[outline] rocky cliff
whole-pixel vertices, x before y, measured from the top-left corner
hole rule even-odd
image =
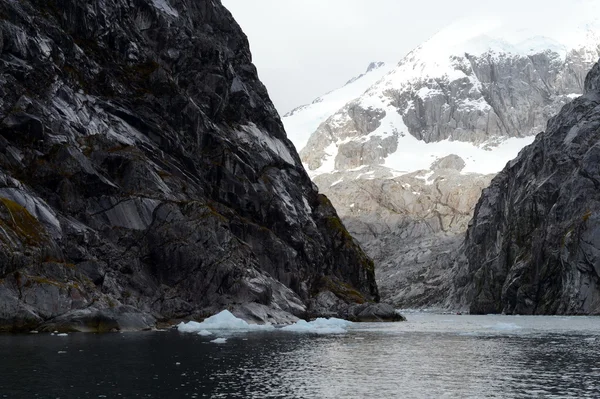
[[[386,311],[368,304],[379,299],[372,262],[345,229],[328,199],[319,193],[306,174],[251,61],[247,39],[220,1],[160,0],[28,0],[20,1],[0,0],[0,331],[15,331],[35,328],[92,331],[147,328],[162,320],[205,316],[226,307],[249,320],[282,322],[299,317],[323,314],[354,318],[386,317]]]
[[[600,233],[598,229],[600,213],[600,162],[600,66],[596,64],[585,80],[585,94],[564,107],[559,114],[549,121],[546,131],[538,135],[534,143],[527,147],[496,176],[479,201],[464,244],[463,255],[456,263],[456,299],[473,313],[556,314],[600,314]]]

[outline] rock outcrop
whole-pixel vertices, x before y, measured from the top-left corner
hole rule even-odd
[[[466,237],[462,255],[456,262],[455,294],[454,299],[474,313],[545,314],[600,314],[600,190],[600,66],[596,64],[585,80],[585,94],[564,107],[559,114],[549,121],[546,131],[538,135],[534,143],[527,147],[496,176],[479,201]]]
[[[33,328],[96,331],[151,328],[159,320],[205,316],[226,307],[249,319],[275,322],[328,313],[332,310],[315,303],[320,294],[337,297],[334,314],[348,312],[348,307],[379,300],[372,262],[345,229],[328,199],[311,183],[255,70],[245,35],[219,1],[159,0],[26,0],[20,1],[0,0],[0,331],[21,331]]]

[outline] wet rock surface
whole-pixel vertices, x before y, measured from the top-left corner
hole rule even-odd
[[[52,329],[91,331],[152,328],[157,320],[203,317],[228,307],[249,318],[273,321],[330,313],[329,307],[311,307],[320,292],[331,292],[346,306],[379,300],[373,264],[344,227],[326,196],[320,195],[306,173],[252,64],[247,39],[220,1],[95,0],[87,3],[73,0],[1,0],[0,9],[0,331],[24,331],[42,326]]]

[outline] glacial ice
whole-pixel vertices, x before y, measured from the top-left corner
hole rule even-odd
[[[268,324],[262,325],[250,324],[243,320],[235,316],[230,312],[225,310],[217,314],[206,319],[202,323],[191,321],[186,323],[182,322],[177,326],[178,332],[189,333],[196,333],[202,336],[207,336],[212,335],[212,331],[230,331],[235,332],[258,331],[273,331],[277,329],[272,325]],[[347,332],[347,328],[354,323],[345,320],[334,318],[319,318],[309,322],[303,320],[276,330],[281,331],[322,334],[342,334]]]
[[[182,322],[177,326],[179,332],[199,333],[203,330],[209,331],[212,330],[229,330],[238,331],[271,330],[275,328],[270,324],[262,325],[250,324],[243,320],[234,316],[231,312],[225,310],[206,319],[202,322],[198,323],[198,322],[191,321],[187,323]]]
[[[227,339],[225,338],[218,338],[216,339],[210,341],[210,342],[219,344],[226,343]]]
[[[328,334],[342,334],[347,332],[347,327],[354,323],[345,320],[334,318],[317,318],[317,319],[309,322],[302,320],[300,320],[294,324],[282,328],[281,331],[301,332],[305,333]]]

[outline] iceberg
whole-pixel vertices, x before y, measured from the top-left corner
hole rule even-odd
[[[215,339],[210,341],[210,342],[219,344],[226,343],[227,341],[227,339],[225,338],[219,338]]]
[[[231,312],[225,310],[210,317],[199,323],[192,321],[185,323],[183,322],[178,325],[178,331],[190,333],[203,333],[200,335],[205,335],[204,331],[209,332],[213,330],[250,331],[261,330],[274,330],[273,326],[269,324],[262,325],[250,324],[243,320],[234,316]]]
[[[318,318],[309,322],[301,320],[291,325],[281,328],[282,331],[300,332],[305,333],[328,334],[342,334],[347,332],[348,326],[352,325],[352,322],[335,318]]]
[[[201,336],[209,336],[213,334],[210,331],[206,330],[202,330],[197,333],[197,334]]]

